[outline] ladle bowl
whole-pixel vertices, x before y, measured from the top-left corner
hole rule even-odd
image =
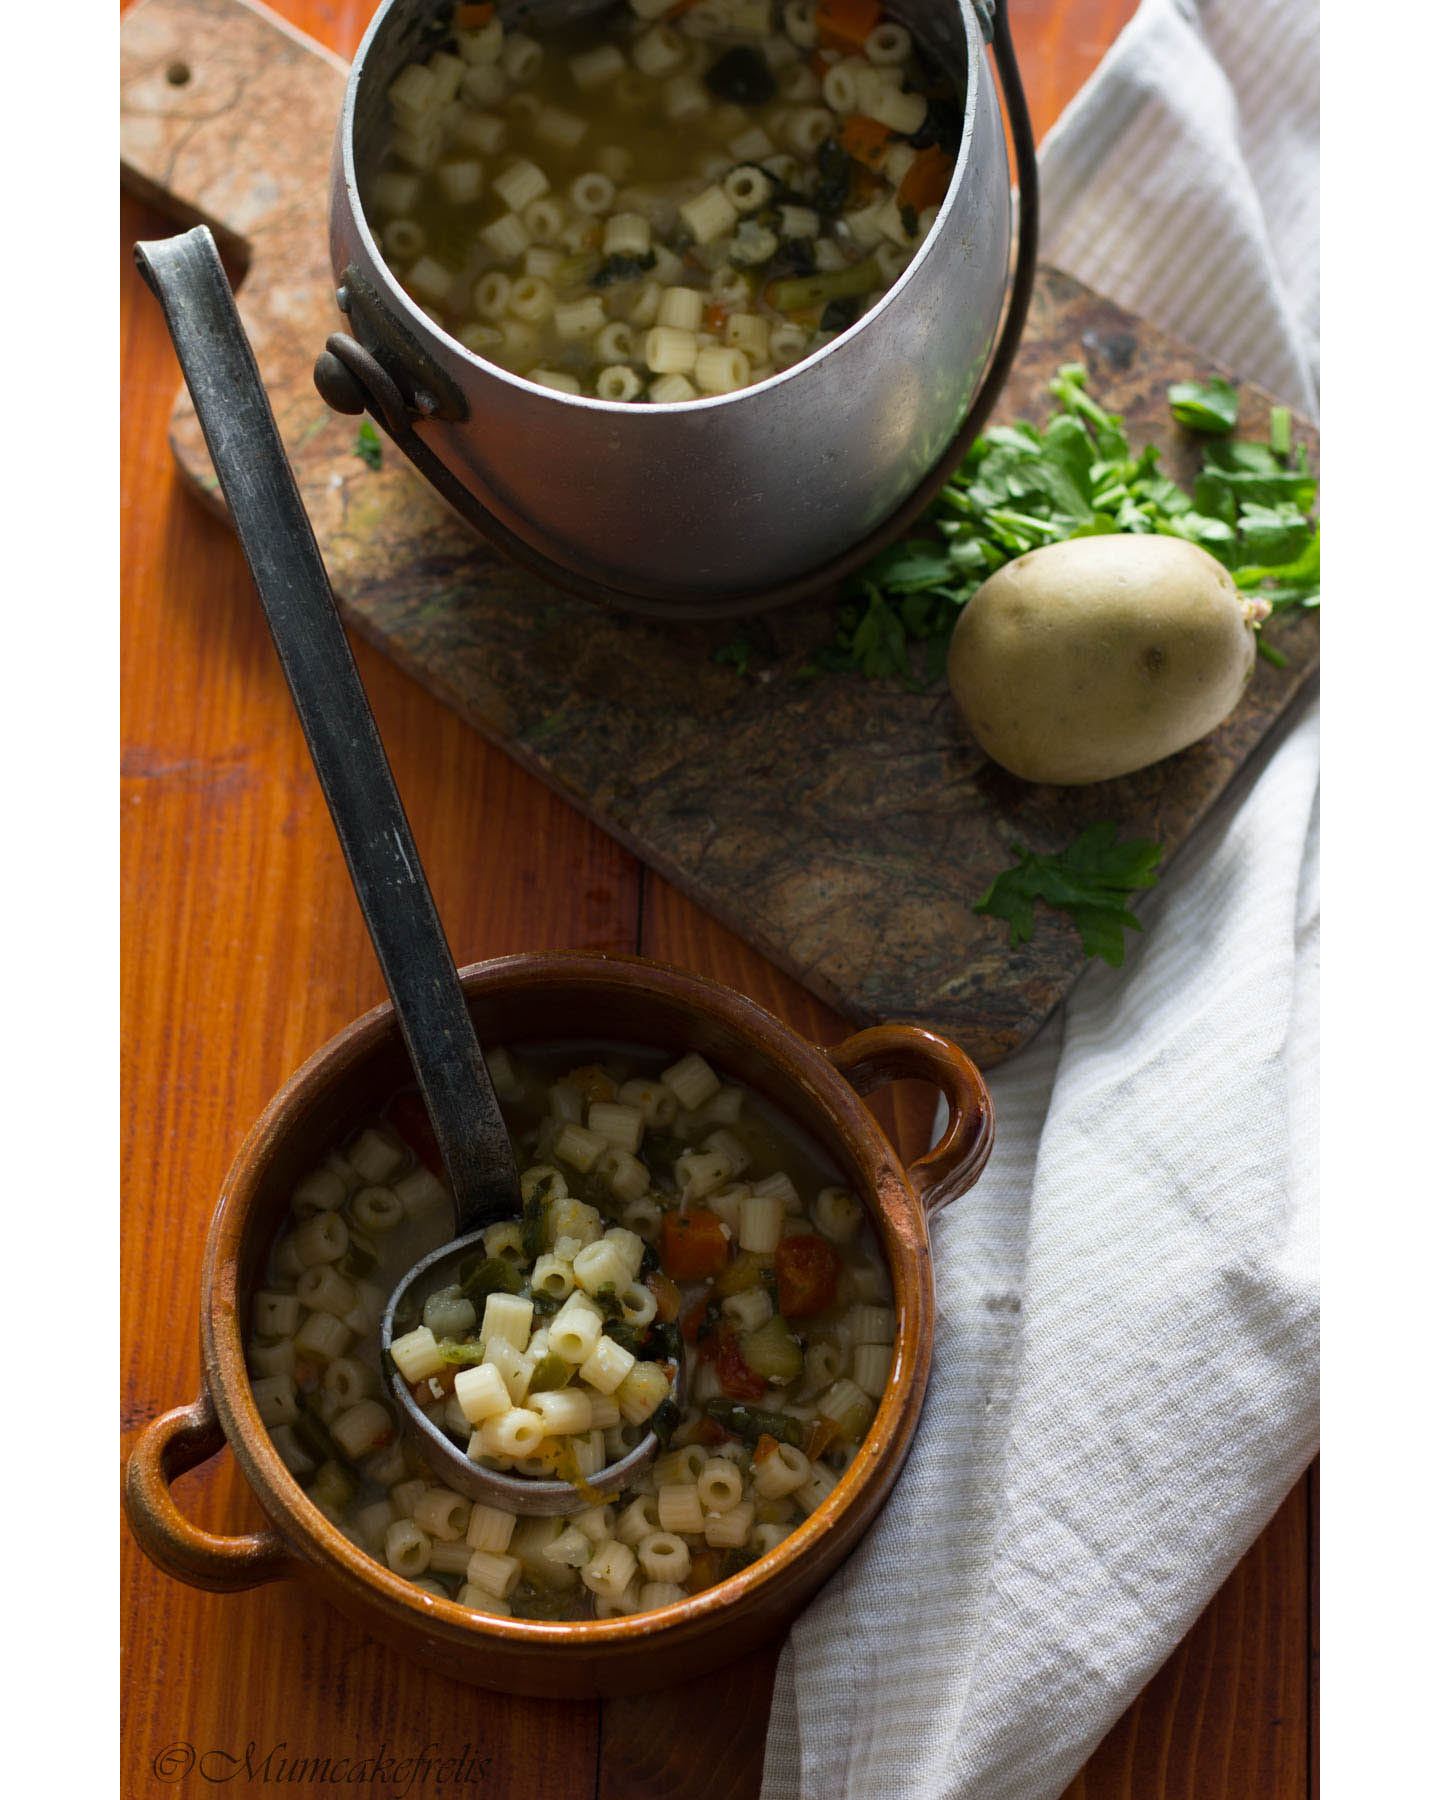
[[[568,1481],[509,1475],[473,1461],[420,1407],[399,1369],[391,1369],[390,1387],[406,1428],[433,1470],[443,1481],[472,1500],[527,1516],[555,1516],[579,1511],[615,1496],[648,1465],[661,1447],[654,1432],[647,1432],[630,1452],[586,1478],[583,1489]],[[483,1228],[440,1246],[414,1265],[391,1293],[380,1328],[381,1349],[387,1352],[396,1334],[396,1318],[412,1295],[422,1295],[446,1285],[445,1275],[483,1244]],[[669,1398],[684,1405],[684,1346],[679,1348],[680,1364]]]

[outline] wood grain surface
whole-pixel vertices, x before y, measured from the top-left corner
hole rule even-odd
[[[124,492],[122,498],[123,982],[122,1452],[146,1420],[197,1391],[196,1292],[204,1230],[223,1172],[246,1129],[284,1077],[339,1026],[382,997],[380,981],[240,555],[227,529],[179,487],[165,437],[178,377],[158,311],[130,265],[130,244],[176,223],[127,197],[121,215]],[[773,1656],[760,1655],[690,1692],[600,1706],[491,1696],[419,1673],[290,1583],[229,1597],[194,1592],[160,1576],[124,1536],[123,1547],[123,1792],[128,1796],[262,1791],[283,1781],[287,1760],[319,1756],[429,1760],[365,1791],[427,1799],[460,1791],[514,1800],[742,1800],[758,1791]],[[463,960],[539,946],[642,950],[728,980],[821,1041],[842,1035],[840,1020],[617,845],[362,642],[357,656],[457,955]],[[1069,1792],[1086,1800],[1300,1800],[1311,1788],[1313,1473],[1287,1501],[1172,1658],[1100,1746]],[[1133,9],[1132,0],[1011,0],[1022,64],[1041,129],[1086,76]],[[177,1486],[183,1505],[212,1530],[254,1529],[259,1515],[225,1454]],[[282,0],[283,15],[348,58],[369,19],[368,0]],[[928,1106],[919,1096],[899,1106],[902,1146],[916,1149]]]
[[[1026,1043],[1085,967],[1078,931],[1067,918],[1042,907],[1031,942],[1012,946],[1005,922],[975,914],[972,903],[1023,848],[1052,853],[1098,818],[1176,852],[1317,663],[1318,615],[1298,609],[1267,628],[1285,666],[1262,662],[1226,723],[1184,752],[1131,776],[1078,790],[1022,783],[1001,772],[957,724],[947,687],[815,672],[814,654],[833,632],[833,606],[824,599],[743,623],[756,668],[745,675],[715,660],[738,626],[638,620],[569,598],[490,551],[390,448],[376,471],[354,455],[354,421],[328,412],[311,379],[315,352],[341,323],[326,246],[325,207],[332,121],[341,100],[342,71],[242,0],[142,0],[127,23],[122,49],[122,159],[127,181],[187,217],[203,217],[249,248],[241,310],[344,616],[483,733],[829,1004],[860,1025],[907,1019],[950,1034],[986,1067]],[[1043,423],[1053,404],[1047,385],[1058,365],[1083,359],[1097,400],[1124,419],[1135,443],[1156,443],[1168,471],[1188,481],[1199,464],[1198,445],[1171,420],[1166,386],[1217,367],[1061,272],[1041,266],[1020,352],[995,416]],[[199,423],[183,391],[171,425],[179,465],[210,503],[221,505]],[[1272,401],[1242,384],[1240,430],[1264,437]],[[1316,433],[1297,422],[1297,434],[1318,467]],[[183,62],[188,81],[166,79]]]

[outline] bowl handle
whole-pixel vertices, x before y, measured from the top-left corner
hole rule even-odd
[[[939,1143],[909,1166],[907,1173],[929,1212],[933,1212],[973,1187],[988,1159],[994,1139],[994,1109],[990,1093],[979,1071],[968,1055],[948,1040],[919,1026],[889,1023],[858,1032],[824,1053],[861,1096],[897,1079],[915,1079],[933,1083],[945,1095],[950,1115],[948,1126]]]
[[[215,1535],[191,1523],[180,1511],[170,1491],[171,1482],[217,1453],[226,1443],[209,1391],[204,1387],[192,1405],[176,1408],[153,1420],[141,1433],[126,1462],[124,1477],[124,1507],[132,1531],[143,1552],[164,1572],[192,1586],[220,1592],[244,1590],[295,1573],[296,1562],[277,1532],[270,1529],[234,1537]]]

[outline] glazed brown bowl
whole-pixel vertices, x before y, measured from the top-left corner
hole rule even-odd
[[[860,1031],[830,1050],[812,1046],[753,1002],[703,977],[637,958],[542,953],[497,959],[461,972],[482,1043],[601,1041],[697,1051],[716,1067],[768,1097],[827,1151],[869,1210],[893,1277],[897,1327],[891,1379],[860,1451],[827,1500],[770,1553],[716,1587],[657,1611],[599,1621],[561,1623],[485,1617],[429,1594],[362,1552],[310,1502],[275,1450],[252,1399],[244,1341],[251,1300],[296,1182],[335,1143],[360,1127],[413,1078],[390,1006],[377,1007],[335,1036],[289,1081],[251,1131],[229,1172],[208,1232],[201,1291],[202,1390],[196,1401],[153,1420],[134,1446],[125,1469],[125,1511],[142,1549],[164,1571],[202,1589],[236,1590],[292,1575],[304,1578],[363,1627],[427,1666],[483,1687],[544,1696],[623,1694],[690,1679],[740,1655],[782,1631],[862,1536],[900,1472],[920,1415],[932,1349],[934,1313],[927,1216],[975,1183],[992,1147],[993,1113],[987,1087],[970,1059],[950,1042],[914,1025],[887,1025]],[[231,1538],[200,1530],[180,1513],[169,1487],[176,1477],[219,1451],[228,1442],[271,1527]],[[906,1169],[859,1096],[902,1077],[934,1083],[950,1104],[950,1124],[939,1145]]]

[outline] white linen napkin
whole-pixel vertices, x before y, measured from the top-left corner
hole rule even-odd
[[[1318,1443],[1317,707],[1308,694],[1136,909],[1144,924],[1119,971],[1095,963],[1032,1047],[992,1073],[998,1140],[988,1171],[933,1229],[939,1319],[929,1397],[913,1451],[889,1505],[858,1551],[797,1623],[779,1662],[761,1800],[1053,1800],[1183,1635],[1313,1457]],[[1318,25],[1314,0],[1147,0],[1042,148],[1043,255],[1313,416],[1318,304]]]

